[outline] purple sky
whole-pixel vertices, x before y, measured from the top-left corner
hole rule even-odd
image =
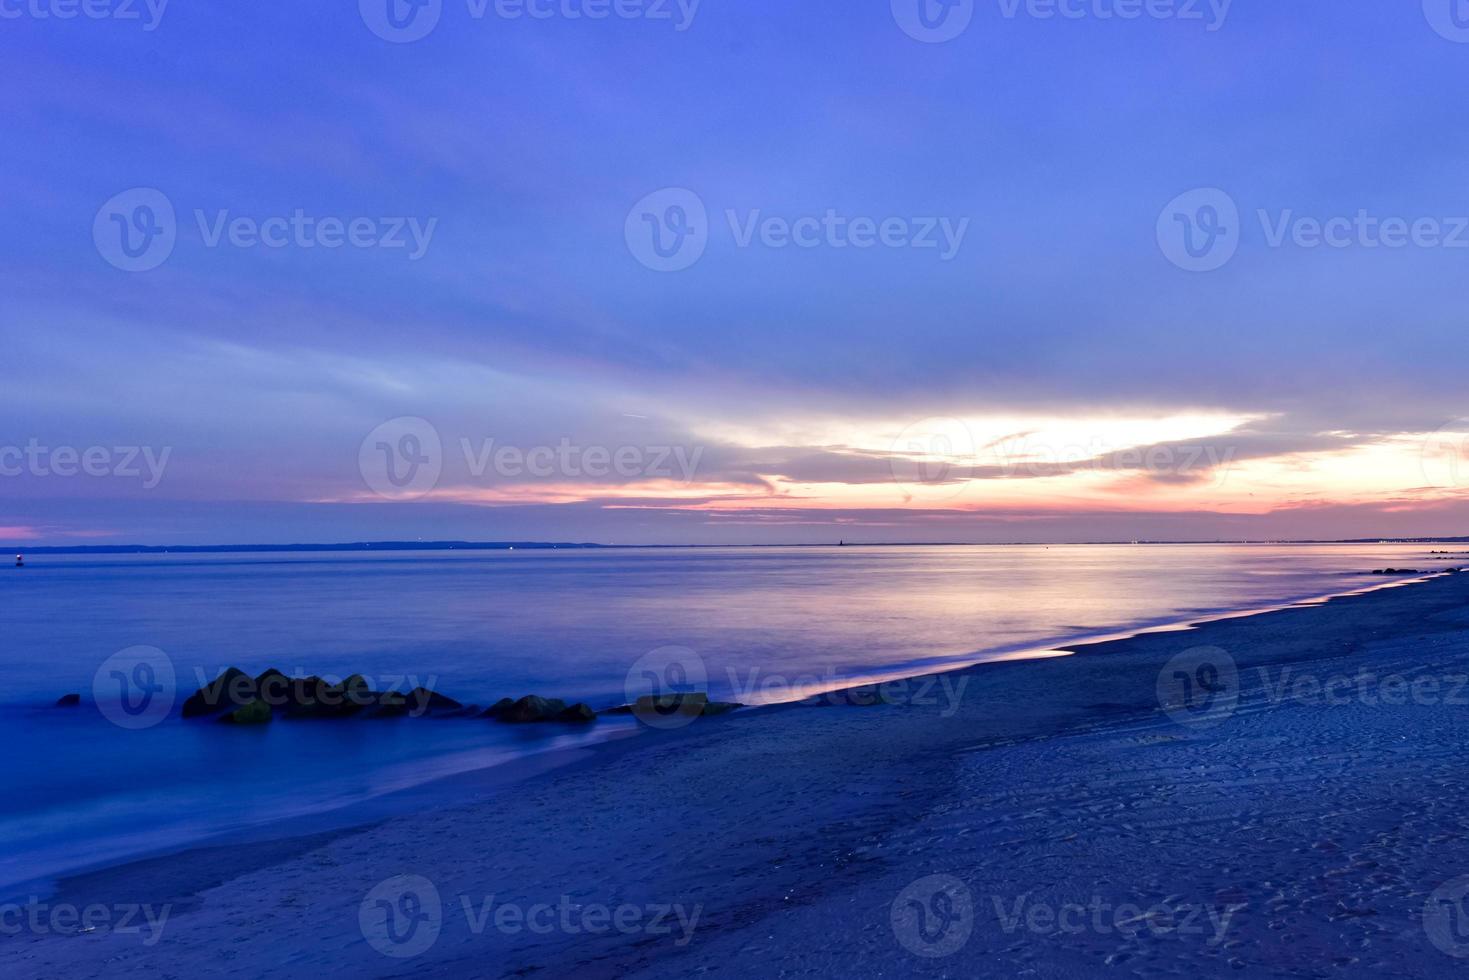
[[[0,2],[6,134],[0,149],[5,430],[0,435],[0,541],[10,544],[284,542],[398,538],[546,539],[660,543],[861,540],[1064,540],[1469,534],[1464,284],[1469,265],[1468,135],[1462,110],[1469,35],[1437,0],[1393,4],[967,0],[942,18],[938,0],[615,0],[525,0],[243,5],[187,0],[96,7],[118,16],[60,18],[66,0]]]

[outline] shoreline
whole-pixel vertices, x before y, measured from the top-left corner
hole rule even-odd
[[[1254,674],[1271,668],[1330,677],[1369,664],[1380,670],[1469,670],[1469,577],[1458,575],[1164,633],[1087,646],[1071,658],[978,665],[954,717],[915,703],[862,707],[778,705],[619,744],[480,800],[320,837],[197,851],[156,862],[69,881],[70,902],[173,902],[176,914],[157,945],[110,933],[0,939],[0,959],[15,976],[109,977],[119,971],[252,977],[266,969],[303,977],[338,968],[369,976],[590,972],[594,976],[681,976],[735,961],[763,976],[843,967],[850,976],[1011,974],[1052,963],[1046,976],[1081,977],[1120,961],[1196,972],[1337,962],[1342,975],[1430,976],[1451,964],[1420,927],[1424,899],[1446,879],[1469,872],[1469,817],[1461,813],[1457,710],[1445,705],[1326,707],[1271,699]],[[1228,943],[1178,932],[1122,936],[1115,930],[1035,935],[1006,918],[1015,903],[1085,903],[1088,888],[1107,901],[1233,906]],[[475,929],[457,902],[532,907],[562,901],[574,907],[639,903],[701,910],[689,944],[669,936]],[[1181,725],[1159,711],[1155,682],[1169,658],[1206,642],[1228,649],[1240,672],[1239,712],[1216,726]],[[359,922],[364,896],[406,875],[432,884],[443,899],[442,935],[411,960],[384,954]],[[891,913],[897,898],[937,876],[972,893],[972,927],[952,959],[931,956]]]
[[[150,896],[151,901],[170,902],[183,911],[197,907],[201,893],[222,887],[245,875],[369,833],[396,821],[411,821],[419,815],[410,810],[364,818],[370,800],[336,810],[290,818],[121,862],[112,862],[50,879],[50,889],[41,889],[39,881],[18,888],[49,902],[88,904],[109,893]],[[386,795],[390,798],[427,798],[458,811],[494,803],[495,796],[539,779],[570,779],[646,751],[673,752],[679,743],[748,738],[752,728],[788,713],[855,717],[852,709],[808,704],[806,698],[748,707],[726,718],[713,718],[675,732],[630,732],[593,745],[539,752],[507,763],[446,776]],[[1089,638],[1031,657],[973,661],[937,673],[983,677],[993,686],[1053,658],[1077,661],[1129,652],[1195,633],[1206,636],[1238,624],[1312,610],[1331,610],[1333,604],[1459,578],[1433,573],[1331,595],[1276,604],[1262,610],[1238,611],[1115,635]],[[1123,707],[1157,709],[1147,698],[1130,706],[1108,701],[1090,707],[1115,721]],[[1048,739],[1064,736],[1065,726],[1050,730],[1032,723],[1027,732],[1015,731],[1010,738]],[[251,853],[251,860],[222,867],[221,854]],[[901,680],[912,680],[937,674],[909,674]]]
[[[390,819],[409,818],[426,808],[421,798],[429,796],[439,805],[460,806],[556,770],[573,770],[638,749],[646,736],[665,740],[698,733],[700,728],[733,720],[765,717],[768,713],[806,707],[805,702],[872,686],[899,685],[941,675],[960,675],[980,668],[1089,655],[1097,650],[1149,637],[1186,634],[1220,624],[1297,609],[1313,608],[1343,599],[1427,583],[1447,576],[1447,570],[1374,583],[1365,587],[1272,602],[1263,606],[1208,611],[1181,619],[1142,625],[1119,631],[1087,633],[1053,644],[1030,644],[984,652],[978,660],[968,654],[901,665],[899,670],[844,679],[829,686],[801,687],[800,693],[778,700],[748,703],[726,718],[704,720],[688,729],[654,732],[641,725],[630,730],[615,729],[589,744],[545,748],[486,766],[438,776],[338,806],[259,823],[153,851],[73,869],[60,874],[22,881],[5,888],[5,896],[35,896],[47,901],[77,899],[90,893],[96,884],[110,886],[116,877],[137,874],[173,880],[179,877],[170,865],[198,852],[205,854],[232,847],[268,847],[303,840],[329,841],[358,833]],[[450,725],[459,719],[437,719]]]
[[[642,725],[630,730],[611,729],[585,744],[539,749],[496,763],[443,774],[338,805],[330,805],[132,854],[118,860],[107,860],[9,884],[0,891],[0,901],[21,901],[18,896],[48,898],[71,893],[73,882],[183,858],[195,851],[337,833],[341,835],[422,809],[428,800],[437,805],[462,804],[483,793],[524,781],[552,769],[575,764],[587,753],[590,764],[622,742],[639,742],[634,736],[650,734]],[[903,664],[894,670],[830,680],[813,678],[815,683],[802,683],[776,700],[747,702],[736,714],[741,717],[798,706],[812,698],[825,698],[872,685],[904,685],[926,677],[952,676],[982,666],[1070,657],[1087,648],[1145,636],[1187,632],[1217,621],[1238,619],[1426,582],[1445,573],[1433,572],[1415,576],[1387,579],[1344,591],[1280,599],[1261,605],[1196,611],[1180,619],[1145,621],[1121,630],[1097,630],[1037,644],[1023,644]],[[49,703],[31,706],[42,714],[55,710]],[[455,718],[438,718],[439,723],[456,724]]]

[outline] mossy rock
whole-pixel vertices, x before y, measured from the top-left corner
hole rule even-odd
[[[257,699],[235,710],[224,716],[224,720],[236,725],[257,725],[269,723],[272,718],[272,708],[264,701]]]

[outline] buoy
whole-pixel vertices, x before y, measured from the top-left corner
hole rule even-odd
[[[16,557],[16,567],[24,567],[23,556],[18,554]]]

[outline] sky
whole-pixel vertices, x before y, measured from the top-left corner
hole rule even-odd
[[[1469,75],[1469,11],[1448,0],[1352,5],[1315,0],[390,0],[239,4],[186,0],[0,0],[0,78],[4,79],[0,294],[0,543],[10,546],[442,539],[689,543],[1282,539],[1469,534],[1469,402],[1464,381],[1469,224],[1462,80]]]

